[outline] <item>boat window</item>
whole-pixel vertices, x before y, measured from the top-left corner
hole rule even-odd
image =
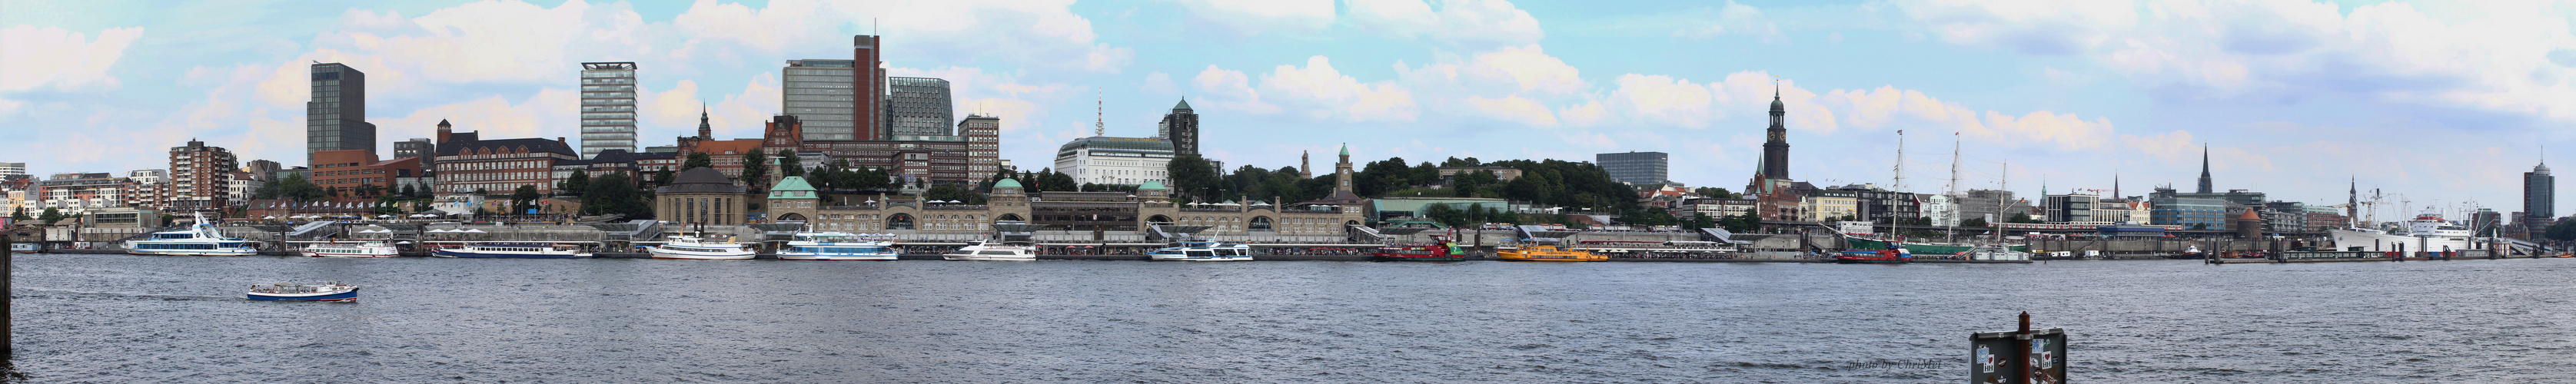
[[[1009,251],[980,251],[979,254],[984,255],[1014,255],[1014,253]]]
[[[1211,251],[1185,251],[1185,254],[1190,257],[1211,257],[1212,255]]]

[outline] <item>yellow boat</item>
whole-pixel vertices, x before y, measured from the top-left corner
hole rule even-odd
[[[1502,250],[1497,252],[1499,259],[1505,261],[1606,261],[1609,256],[1576,250],[1565,250],[1552,245],[1530,245],[1511,250]]]

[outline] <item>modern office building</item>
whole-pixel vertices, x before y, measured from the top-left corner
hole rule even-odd
[[[892,135],[905,136],[953,136],[951,129],[955,122],[949,82],[944,79],[907,77],[888,77],[887,82],[891,93],[887,95],[885,107],[888,130]]]
[[[1632,184],[1655,184],[1668,182],[1668,154],[1661,152],[1631,152],[1623,153],[1605,153],[1596,155],[1596,164],[1600,165],[1614,181]]]
[[[1071,177],[1080,183],[1127,185],[1139,185],[1149,182],[1169,183],[1166,170],[1175,153],[1171,142],[1149,138],[1135,138],[1095,136],[1076,139],[1063,145],[1056,158],[1054,169]],[[1192,195],[1194,191],[1180,191],[1180,195]]]
[[[2540,163],[2530,172],[2525,173],[2523,177],[2524,185],[2524,196],[2523,213],[2525,222],[2547,222],[2556,217],[2554,211],[2554,178],[2544,163]]]
[[[637,104],[636,79],[637,65],[632,62],[581,62],[581,129],[580,133],[581,155],[585,158],[595,157],[600,151],[612,149],[634,152],[637,148]]]
[[[1191,156],[1200,156],[1199,117],[1183,99],[1158,123],[1158,133],[1156,137],[1172,142],[1176,155]]]
[[[166,178],[167,192],[160,207],[173,212],[211,211],[224,209],[231,204],[231,178],[240,170],[236,156],[225,148],[206,146],[204,142],[192,139],[183,146],[171,147],[169,154],[169,173]]]
[[[241,170],[251,174],[250,178],[255,181],[265,182],[266,181],[276,180],[275,174],[284,168],[280,163],[269,160],[252,160],[244,163],[245,164]]]
[[[796,116],[804,123],[803,140],[862,140],[854,113],[859,92],[854,91],[857,63],[852,60],[807,59],[787,61],[783,71],[782,91],[783,114]]]
[[[339,63],[321,63],[311,65],[311,90],[307,110],[307,164],[311,164],[311,153],[328,150],[376,150],[375,143],[376,127],[366,121],[366,82],[364,73]]]
[[[18,163],[0,162],[0,181],[29,178],[26,168],[26,163],[22,162]]]
[[[2097,195],[2081,194],[2062,194],[2058,195],[2046,195],[2043,199],[2044,218],[2042,220],[2049,223],[2075,223],[2110,222],[2114,220],[2103,220],[2096,217],[2095,212],[2101,202],[2101,198]],[[2125,219],[2125,212],[2121,218]]]
[[[971,180],[981,180],[990,179],[992,175],[1000,171],[1002,165],[999,155],[999,131],[1000,119],[993,115],[971,114],[957,124],[958,133],[966,138],[968,160],[967,177]]]
[[[436,143],[428,138],[413,138],[406,141],[397,142],[393,143],[394,153],[391,159],[408,158],[420,158],[422,169],[434,169],[434,160],[436,153]]]

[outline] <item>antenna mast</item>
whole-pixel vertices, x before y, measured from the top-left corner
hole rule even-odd
[[[1904,139],[1903,131],[1901,129],[1896,131],[1898,138],[1895,167],[1894,165],[1894,181],[1889,190],[1896,192],[1905,192],[1902,187],[1903,177],[1903,167],[1904,161],[1903,157]]]
[[[1096,111],[1095,136],[1105,136],[1105,99],[1096,87]]]
[[[1961,220],[1960,215],[1961,211],[1958,199],[1957,182],[1959,167],[1960,138],[1958,133],[1954,131],[1954,140],[1953,163],[1946,198],[1952,199],[1949,223],[1950,228],[1948,242],[1955,242],[1957,225]]]

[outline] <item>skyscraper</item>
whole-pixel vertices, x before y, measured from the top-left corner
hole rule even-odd
[[[891,136],[887,129],[884,95],[888,92],[885,72],[881,56],[883,39],[879,36],[859,35],[853,37],[853,76],[850,83],[852,89],[858,91],[853,104],[854,140],[886,140]]]
[[[1596,163],[1604,169],[1614,181],[1632,184],[1654,184],[1667,182],[1668,172],[1668,154],[1661,152],[1627,152],[1596,154]]]
[[[1784,122],[1785,106],[1775,88],[1775,98],[1769,109],[1769,125],[1767,129],[1767,140],[1763,147],[1761,177],[1771,179],[1790,179],[1788,159],[1789,144],[1785,141],[1786,131]]]
[[[854,89],[856,62],[851,60],[807,59],[787,61],[783,69],[782,96],[784,114],[797,116],[804,125],[803,140],[862,140],[867,138],[857,136],[857,123],[854,113],[858,96]]]
[[[949,81],[935,78],[891,77],[887,79],[891,92],[886,103],[886,116],[891,134],[898,136],[956,136],[951,131],[954,118]]]
[[[339,63],[320,63],[311,65],[311,90],[308,105],[307,165],[313,152],[328,150],[375,150],[376,127],[366,121],[365,97],[366,83],[364,73]]]
[[[2210,171],[2210,166],[2208,150],[2205,143],[2204,148],[2203,168],[2198,181],[2197,193],[2204,194],[2213,193],[2213,186],[2212,177]]]
[[[2556,217],[2554,213],[2554,179],[2544,162],[2536,166],[2533,171],[2524,174],[2524,187],[2525,191],[2523,211],[2528,223],[2548,223]]]
[[[201,141],[192,139],[183,146],[172,147],[169,152],[170,172],[167,179],[170,190],[161,206],[174,211],[207,211],[220,210],[230,205],[228,185],[239,164],[235,155],[223,148],[207,146]]]
[[[618,149],[630,152],[636,151],[636,75],[637,65],[632,62],[592,62],[581,64],[581,126],[580,141],[582,158],[592,158],[603,150]]]
[[[1183,99],[1158,123],[1158,138],[1173,142],[1176,156],[1199,156],[1199,117]]]

